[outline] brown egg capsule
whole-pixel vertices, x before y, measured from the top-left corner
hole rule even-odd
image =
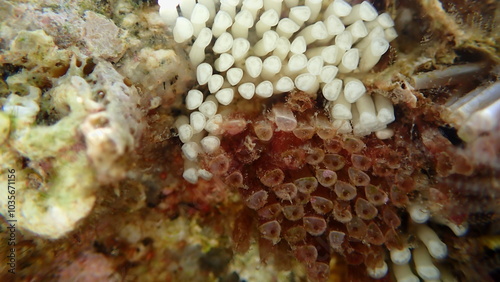
[[[311,216],[307,216],[303,218],[303,222],[305,230],[310,234],[314,236],[318,236],[322,235],[325,231],[327,226],[325,219],[323,217]]]
[[[263,238],[267,239],[273,242],[273,244],[277,244],[280,240],[281,227],[279,223],[275,220],[262,224],[259,228],[259,230]]]
[[[369,184],[370,182],[370,177],[364,172],[356,168],[352,167],[351,166],[348,170],[349,178],[351,182],[352,183],[356,186],[365,186]]]
[[[226,177],[225,182],[227,185],[233,188],[242,188],[247,189],[249,188],[245,186],[243,182],[244,181],[242,173],[239,171],[235,171],[228,176]]]
[[[296,221],[303,218],[304,216],[304,209],[302,205],[289,205],[283,207],[283,213],[286,219],[290,220],[291,221]]]
[[[317,249],[312,245],[304,245],[306,246],[301,246],[297,247],[294,251],[294,254],[298,261],[299,261],[307,265],[309,265],[313,263],[317,260],[318,254]]]
[[[295,204],[306,205],[310,200],[310,194],[307,194],[299,192],[298,191],[297,195],[292,202]]]
[[[364,261],[365,255],[362,254],[362,253],[355,251],[351,251],[353,252],[347,253],[346,252],[345,256],[347,264],[352,265],[359,265],[363,263]],[[356,281],[355,279],[354,281]]]
[[[394,173],[392,169],[385,163],[384,163],[377,162],[373,164],[373,175],[383,177],[389,176],[393,174]]]
[[[449,154],[445,152],[441,152],[437,154],[436,159],[436,171],[439,176],[445,177],[453,173],[454,173],[453,168],[453,160]]]
[[[347,223],[351,221],[352,219],[351,206],[350,208],[349,202],[342,202],[336,201],[334,202],[334,206],[333,213],[334,219],[342,223]]]
[[[274,187],[273,190],[275,194],[279,199],[292,202],[291,201],[296,197],[298,191],[296,186],[292,183],[285,183]]]
[[[388,200],[388,197],[386,193],[377,187],[373,185],[369,185],[365,187],[365,194],[368,201],[376,206],[386,204]]]
[[[385,237],[385,246],[390,250],[396,249],[401,250],[403,249],[404,245],[402,240],[395,230],[393,229],[389,229],[386,233],[384,237]]]
[[[337,175],[334,171],[325,169],[317,169],[316,172],[316,178],[321,185],[325,187],[329,187],[334,185],[337,180]]]
[[[316,133],[321,139],[326,140],[333,138],[336,134],[336,131],[329,119],[327,117],[320,115],[318,115],[316,119],[316,125],[315,123],[316,129]]]
[[[397,179],[398,184],[398,188],[402,190],[401,191],[405,193],[409,193],[415,190],[416,183],[415,180],[406,175],[398,175],[398,181]]]
[[[282,206],[278,203],[273,203],[275,204],[268,205],[258,210],[258,213],[259,217],[266,219],[276,219],[282,211]]]
[[[335,185],[334,191],[338,197],[340,199],[344,201],[349,201],[355,198],[357,194],[357,191],[355,187],[349,183],[342,181],[339,180]]]
[[[367,231],[367,227],[363,220],[358,217],[353,217],[351,221],[346,224],[349,236],[359,240],[363,240],[365,236]]]
[[[354,167],[363,171],[367,171],[371,166],[371,160],[367,157],[363,155],[356,154],[352,154],[351,157],[351,161]]]
[[[328,237],[330,246],[334,249],[340,249],[345,237],[345,233],[340,231],[330,231],[329,235]]]
[[[378,245],[382,245],[385,241],[385,237],[379,227],[373,222],[371,222],[368,226],[368,227],[365,240],[371,244]]]
[[[261,208],[267,203],[268,194],[265,190],[261,190],[254,193],[247,198],[245,202],[248,207],[254,210],[257,210]]]
[[[286,231],[284,235],[284,239],[289,243],[291,244],[295,244],[303,241],[306,237],[306,231],[304,227],[302,226],[296,226],[291,228],[290,228]]]
[[[262,141],[270,141],[273,135],[273,129],[270,123],[266,121],[259,121],[253,124],[253,126],[254,132],[258,139]]]
[[[387,207],[386,206],[382,212],[382,216],[384,223],[390,227],[395,229],[395,228],[399,227],[401,223],[401,219],[400,218],[392,208]]]
[[[230,165],[230,161],[229,157],[224,154],[219,154],[219,155],[212,159],[211,160],[208,165],[209,167],[210,172],[216,175],[221,175],[225,174],[228,170]]]
[[[346,137],[343,143],[343,148],[350,153],[358,153],[362,151],[366,146],[361,140],[353,136],[350,136]]]
[[[306,157],[303,149],[291,149],[284,152],[280,154],[280,160],[285,167],[289,169],[298,169],[302,167],[305,163],[306,161],[305,159]]]
[[[308,277],[309,277],[311,281],[327,281],[330,276],[330,268],[328,264],[320,262],[316,262],[311,266],[307,269]]]
[[[294,183],[300,192],[308,194],[313,192],[317,189],[318,183],[317,179],[314,177],[302,177],[304,178],[300,178],[294,181]]]
[[[285,177],[285,176],[282,170],[278,168],[268,170],[261,173],[261,176],[259,176],[261,183],[268,187],[274,187],[280,185],[283,181]]]
[[[378,213],[378,211],[376,207],[372,204],[366,200],[362,198],[358,198],[356,201],[355,205],[355,209],[356,215],[362,219],[366,220],[370,220],[376,217]]]
[[[396,186],[394,184],[391,188],[390,195],[391,202],[392,202],[394,206],[398,207],[402,207],[406,205],[407,204],[409,200],[407,195]]]
[[[345,159],[342,155],[336,154],[326,154],[324,158],[323,163],[327,169],[334,170],[332,171],[337,171],[341,169],[345,166]]]
[[[343,147],[343,143],[341,140],[332,138],[333,139],[325,140],[324,141],[324,146],[326,151],[330,153],[337,153],[341,151]]]
[[[311,165],[316,165],[322,162],[324,158],[325,154],[323,150],[320,148],[311,148],[307,150],[306,162]]]
[[[297,127],[292,131],[295,136],[296,137],[302,140],[309,140],[314,136],[315,132],[315,128],[310,125],[303,123],[299,123]]]
[[[319,214],[326,214],[332,210],[333,208],[333,202],[323,197],[317,196],[311,196],[310,202],[315,212]]]
[[[454,158],[455,160],[453,164],[453,169],[456,173],[464,175],[469,176],[474,172],[474,167],[473,163],[471,163],[468,157],[463,153],[457,153]]]

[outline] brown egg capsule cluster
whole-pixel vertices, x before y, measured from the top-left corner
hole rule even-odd
[[[401,162],[399,156],[408,155],[407,148],[400,146],[393,140],[381,140],[370,136],[362,138],[350,135],[338,136],[334,129],[318,125],[317,120],[328,119],[324,113],[315,114],[312,110],[299,108],[302,112],[293,112],[298,122],[294,129],[280,130],[276,119],[248,120],[249,124],[243,131],[233,135],[225,134],[219,151],[206,158],[205,163],[214,175],[219,175],[226,184],[240,192],[247,207],[255,212],[261,238],[268,240],[274,245],[285,245],[295,257],[307,267],[309,278],[313,280],[324,280],[328,275],[331,256],[342,256],[349,265],[360,265],[369,273],[385,266],[386,249],[403,248],[398,228],[401,222],[396,208],[405,206],[408,201],[408,193],[415,189],[415,185],[409,180],[413,172],[410,161]],[[295,109],[287,104],[278,104],[279,109]]]

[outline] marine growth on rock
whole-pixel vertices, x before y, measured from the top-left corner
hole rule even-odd
[[[299,5],[299,1],[225,1],[218,5],[211,1],[182,1],[180,18],[171,2],[159,2],[161,16],[173,26],[174,39],[178,43],[189,42],[193,37],[194,41],[189,47],[189,57],[196,70],[198,86],[188,92],[185,100],[186,108],[190,111],[189,115],[178,119],[176,125],[180,139],[184,143],[183,150],[187,160],[184,177],[191,182],[196,182],[198,177],[209,178],[209,172],[200,168],[196,163],[198,153],[213,151],[220,143],[220,135],[234,127],[242,126],[235,121],[232,126],[222,129],[221,124],[238,101],[272,99],[296,89],[315,98],[319,94],[328,113],[325,122],[331,124],[338,133],[353,133],[358,136],[364,136],[378,130],[381,136],[387,135],[385,127],[395,119],[391,100],[381,95],[370,95],[358,77],[372,68],[389,48],[389,42],[396,38],[393,21],[387,12],[379,15],[373,6],[367,1],[353,6],[343,0],[339,0],[328,3],[316,0],[307,1]],[[284,121],[279,126],[294,126],[286,121],[294,116],[286,112],[276,113],[276,118]]]
[[[437,199],[448,197],[449,190],[432,188],[425,171],[435,167],[438,173],[470,175],[472,168],[459,152],[434,150],[435,131],[422,124],[418,127],[422,140],[416,142],[415,130],[406,123],[387,127],[395,118],[393,103],[384,91],[366,88],[362,81],[389,48],[389,42],[397,37],[391,17],[388,13],[379,14],[368,1],[352,5],[343,0],[327,1],[221,1],[220,6],[210,1],[185,1],[180,4],[180,15],[160,1],[160,14],[171,27],[175,41],[180,44],[187,44],[189,57],[196,71],[198,85],[186,94],[185,103],[188,115],[180,116],[175,123],[185,157],[184,178],[191,183],[214,177],[240,193],[246,206],[254,212],[259,224],[261,258],[265,258],[267,250],[287,249],[306,267],[309,279],[323,281],[328,279],[331,259],[340,256],[347,264],[359,269],[359,275],[378,279],[386,276],[390,268],[398,281],[417,279],[409,263],[422,279],[431,280],[447,276],[447,269],[437,269],[434,260],[444,259],[448,253],[447,247],[432,228],[426,225],[430,218],[451,228],[458,237],[468,231],[465,218],[458,219],[454,213],[435,206]],[[423,75],[413,77],[417,88],[433,87],[425,84],[442,84],[447,75],[458,77],[451,71],[430,79]],[[496,103],[473,118],[492,116]],[[446,168],[445,159],[449,154],[457,156],[457,162]],[[408,228],[417,233],[417,242],[403,230]],[[244,238],[245,230],[234,230],[236,238]],[[459,131],[463,139],[470,130],[470,126]],[[435,156],[436,163],[426,157],[427,152]]]
[[[119,281],[499,281],[500,171],[500,58],[498,51],[499,1],[413,0],[202,0],[114,1],[2,0],[0,6],[0,228],[15,216],[16,230],[9,229],[9,244],[0,243],[0,253],[15,254],[15,265],[0,263],[0,281],[106,280]],[[10,194],[15,176],[15,212]]]

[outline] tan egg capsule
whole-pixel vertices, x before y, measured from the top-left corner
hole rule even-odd
[[[272,112],[274,117],[274,121],[276,125],[278,130],[282,131],[289,132],[293,131],[297,126],[297,121],[295,116],[293,112],[288,108],[283,105],[277,105],[273,107]]]
[[[356,154],[352,154],[351,157],[351,161],[354,167],[363,171],[367,171],[371,166],[371,160],[367,157],[363,155]]]
[[[274,187],[280,185],[283,181],[285,176],[282,170],[278,168],[274,168],[276,169],[267,170],[261,173],[259,177],[261,183],[268,187]]]
[[[389,176],[393,174],[394,174],[393,169],[392,169],[385,163],[378,162],[373,164],[373,175],[383,177]]]
[[[340,200],[349,201],[355,198],[357,194],[357,191],[355,187],[349,183],[342,181],[339,180],[335,185],[334,191]]]
[[[341,140],[335,139],[331,138],[333,139],[325,140],[324,141],[324,146],[326,151],[330,153],[337,153],[341,151],[343,147],[343,143]]]
[[[388,199],[388,195],[384,191],[373,185],[367,185],[369,186],[365,186],[365,194],[368,201],[373,204],[377,206],[387,203]]]
[[[370,182],[370,177],[364,172],[356,168],[352,167],[351,166],[348,170],[349,177],[352,183],[356,186],[367,186]]]
[[[338,250],[340,249],[342,244],[344,241],[345,237],[345,233],[340,231],[330,231],[329,235],[328,237],[330,246],[334,249]]]
[[[388,151],[386,151],[384,158],[386,161],[389,167],[393,169],[397,169],[401,167],[402,157],[401,153],[397,152],[398,151],[393,151],[387,148]]]
[[[297,187],[298,191],[302,192],[303,193],[309,194],[313,192],[317,189],[318,183],[317,179],[316,178],[311,176],[312,177],[306,177],[300,178],[294,181],[294,183]]]
[[[385,236],[375,222],[371,222],[368,226],[366,237],[365,240],[371,244],[378,245],[382,245],[385,241]]]
[[[353,217],[353,219],[349,222],[346,225],[348,232],[349,236],[359,240],[363,240],[365,238],[367,230],[367,227],[363,220],[358,217]]]
[[[287,206],[284,206],[283,209],[283,213],[286,219],[290,220],[291,221],[296,221],[303,218],[304,216],[304,209],[302,205],[291,205]]]
[[[303,222],[305,230],[310,234],[314,236],[318,236],[322,235],[325,231],[327,226],[325,219],[323,217],[311,216],[307,216],[303,218]]]
[[[245,202],[248,207],[254,210],[257,210],[261,208],[267,203],[268,194],[265,190],[261,190],[254,193],[247,198]]]
[[[356,215],[362,219],[366,220],[370,220],[376,217],[378,213],[378,211],[376,207],[372,204],[366,200],[362,198],[358,198],[356,201],[355,205],[355,209]]]
[[[335,201],[334,204],[333,215],[334,219],[342,223],[347,223],[351,221],[352,219],[351,206],[350,208],[349,202],[343,202]]]
[[[269,122],[265,121],[259,121],[253,124],[253,129],[255,134],[259,140],[263,141],[267,141],[271,140],[274,131],[272,126]]]
[[[329,213],[333,208],[333,202],[323,197],[317,196],[312,196],[310,200],[312,206],[315,212],[322,215]]]
[[[302,140],[309,140],[314,136],[315,132],[315,128],[312,126],[308,124],[299,122],[296,128],[292,131],[295,136],[296,137]]]
[[[353,136],[349,136],[347,137],[346,137],[343,143],[343,148],[349,152],[350,153],[358,153],[362,151],[366,146],[360,139]]]
[[[337,175],[334,171],[326,169],[317,169],[316,172],[316,178],[321,185],[325,187],[330,187],[332,186],[336,183],[337,179]]]
[[[342,155],[336,154],[326,154],[323,160],[323,164],[324,164],[326,168],[335,171],[337,171],[341,169],[345,166],[345,159]]]
[[[316,120],[316,133],[321,139],[326,140],[333,138],[336,134],[336,130],[328,118],[324,116],[318,116]]]
[[[277,244],[280,241],[281,227],[278,221],[274,220],[269,222],[265,223],[260,226],[259,225],[259,230],[263,238],[267,239],[273,242],[273,244]]]
[[[316,165],[322,162],[324,158],[325,154],[323,150],[320,148],[311,148],[307,150],[307,155],[305,160],[308,164],[312,165]]]
[[[305,163],[306,162],[306,158],[305,153],[303,149],[289,149],[291,150],[287,150],[280,155],[280,159],[284,166],[289,169],[298,169],[302,167]]]
[[[293,201],[294,204],[306,205],[309,202],[310,198],[310,194],[307,194],[299,192],[296,197]]]
[[[292,183],[286,183],[273,187],[273,190],[275,194],[279,199],[287,201],[292,201],[297,195],[297,187]]]
[[[235,171],[225,178],[225,183],[229,186],[235,188],[242,188],[247,189],[249,188],[245,186],[243,182],[244,181],[242,173],[239,171]]]
[[[210,172],[214,174],[215,175],[221,175],[225,174],[228,170],[230,165],[230,160],[228,156],[224,154],[219,154],[219,155],[212,159],[211,160],[208,165],[209,167]]]

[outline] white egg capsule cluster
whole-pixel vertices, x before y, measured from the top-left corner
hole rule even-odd
[[[393,132],[385,127],[394,120],[394,110],[391,101],[380,95],[368,95],[364,84],[352,74],[369,71],[389,48],[389,42],[397,37],[391,17],[386,13],[379,15],[375,8],[366,1],[353,6],[343,0],[326,1],[318,0],[234,0],[206,1],[184,0],[180,2],[181,15],[167,11],[167,4],[159,0],[160,14],[173,29],[174,40],[180,44],[193,42],[189,51],[189,57],[196,70],[198,85],[207,85],[209,96],[197,90],[190,90],[186,98],[186,107],[193,112],[190,119],[183,118],[178,127],[180,140],[186,144],[203,142],[204,138],[192,138],[203,131],[214,137],[221,133],[216,123],[223,118],[218,112],[218,105],[231,105],[235,99],[247,99],[266,98],[296,89],[315,95],[320,90],[327,101],[326,108],[330,114],[330,122],[335,125],[342,124],[338,133],[351,133],[361,136],[376,132],[379,138],[390,138]],[[197,152],[205,151],[202,145],[190,146],[184,150],[188,160],[195,161]],[[197,177],[192,177],[188,181],[196,183]]]
[[[416,237],[419,241],[416,246],[405,245],[402,249],[390,249],[390,256],[392,263],[392,268],[396,281],[420,281],[420,277],[426,281],[457,281],[449,271],[449,270],[438,263],[447,257],[448,253],[448,247],[439,237],[437,233],[426,223],[432,221],[449,227],[457,237],[463,236],[467,233],[468,225],[466,222],[458,225],[438,214],[431,216],[431,210],[423,203],[412,202],[407,208],[411,220],[410,223],[415,232]],[[414,265],[413,269],[410,264]]]

